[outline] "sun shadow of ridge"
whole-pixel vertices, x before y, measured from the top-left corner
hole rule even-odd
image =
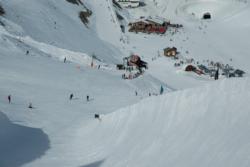
[[[3,114],[0,110],[0,167],[18,167],[24,164],[32,161],[43,156],[50,146],[50,144],[48,136],[40,129],[27,127],[12,123],[5,114]]]

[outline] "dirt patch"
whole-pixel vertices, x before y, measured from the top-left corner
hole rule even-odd
[[[89,18],[92,14],[92,11],[85,6],[81,0],[66,0],[67,2],[77,5],[82,5],[85,9],[85,11],[80,11],[79,13],[79,17],[83,24],[87,27],[88,27],[89,19]]]
[[[90,10],[86,10],[88,11],[80,11],[79,13],[79,17],[83,23],[83,24],[87,26],[89,22],[89,19],[88,18],[92,15],[92,11]]]
[[[80,1],[82,0],[66,0],[67,2],[78,5],[82,5],[84,4]]]

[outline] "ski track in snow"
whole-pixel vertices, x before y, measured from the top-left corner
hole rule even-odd
[[[36,41],[30,37],[26,36],[27,37],[16,36],[9,33],[4,30],[4,33],[0,35],[4,35],[4,36],[13,38],[20,42],[22,42],[39,50],[49,55],[62,61],[63,61],[65,57],[67,60],[68,61],[87,66],[90,66],[92,59],[90,56],[84,53],[78,52],[76,52],[60,48],[59,48],[55,46],[40,42]]]

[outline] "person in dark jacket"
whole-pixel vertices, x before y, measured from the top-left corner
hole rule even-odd
[[[11,102],[11,95],[8,95],[8,101],[10,105]]]
[[[161,86],[160,91],[160,95],[162,95],[164,91],[163,86]]]
[[[73,94],[72,92],[70,95],[70,98],[68,99],[72,100],[74,95]]]
[[[99,114],[95,114],[94,117],[94,118],[99,120],[100,122],[102,120]]]
[[[91,100],[89,99],[89,95],[87,95],[86,98],[87,101]]]
[[[214,79],[217,80],[219,79],[219,69],[217,69],[215,73]]]
[[[29,104],[28,108],[31,109],[33,109],[34,108],[32,104],[33,103],[29,103]]]

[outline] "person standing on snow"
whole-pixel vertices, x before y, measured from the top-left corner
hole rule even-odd
[[[64,59],[64,63],[66,63],[66,56]]]
[[[94,117],[94,118],[99,120],[100,122],[101,120],[101,118],[99,114],[95,114]]]
[[[68,99],[72,100],[74,95],[73,94],[72,92],[70,95],[70,98]]]
[[[138,94],[137,90],[136,92],[135,90],[135,96],[139,95]]]
[[[33,109],[34,108],[32,104],[33,103],[29,103],[29,104],[28,108]]]
[[[164,91],[162,84],[160,90],[160,95],[162,95]]]
[[[11,102],[11,95],[8,95],[7,99],[8,98],[9,105]]]
[[[87,95],[86,98],[87,101],[89,101],[89,95]]]
[[[217,69],[215,73],[214,79],[217,80],[219,79],[219,69]]]

